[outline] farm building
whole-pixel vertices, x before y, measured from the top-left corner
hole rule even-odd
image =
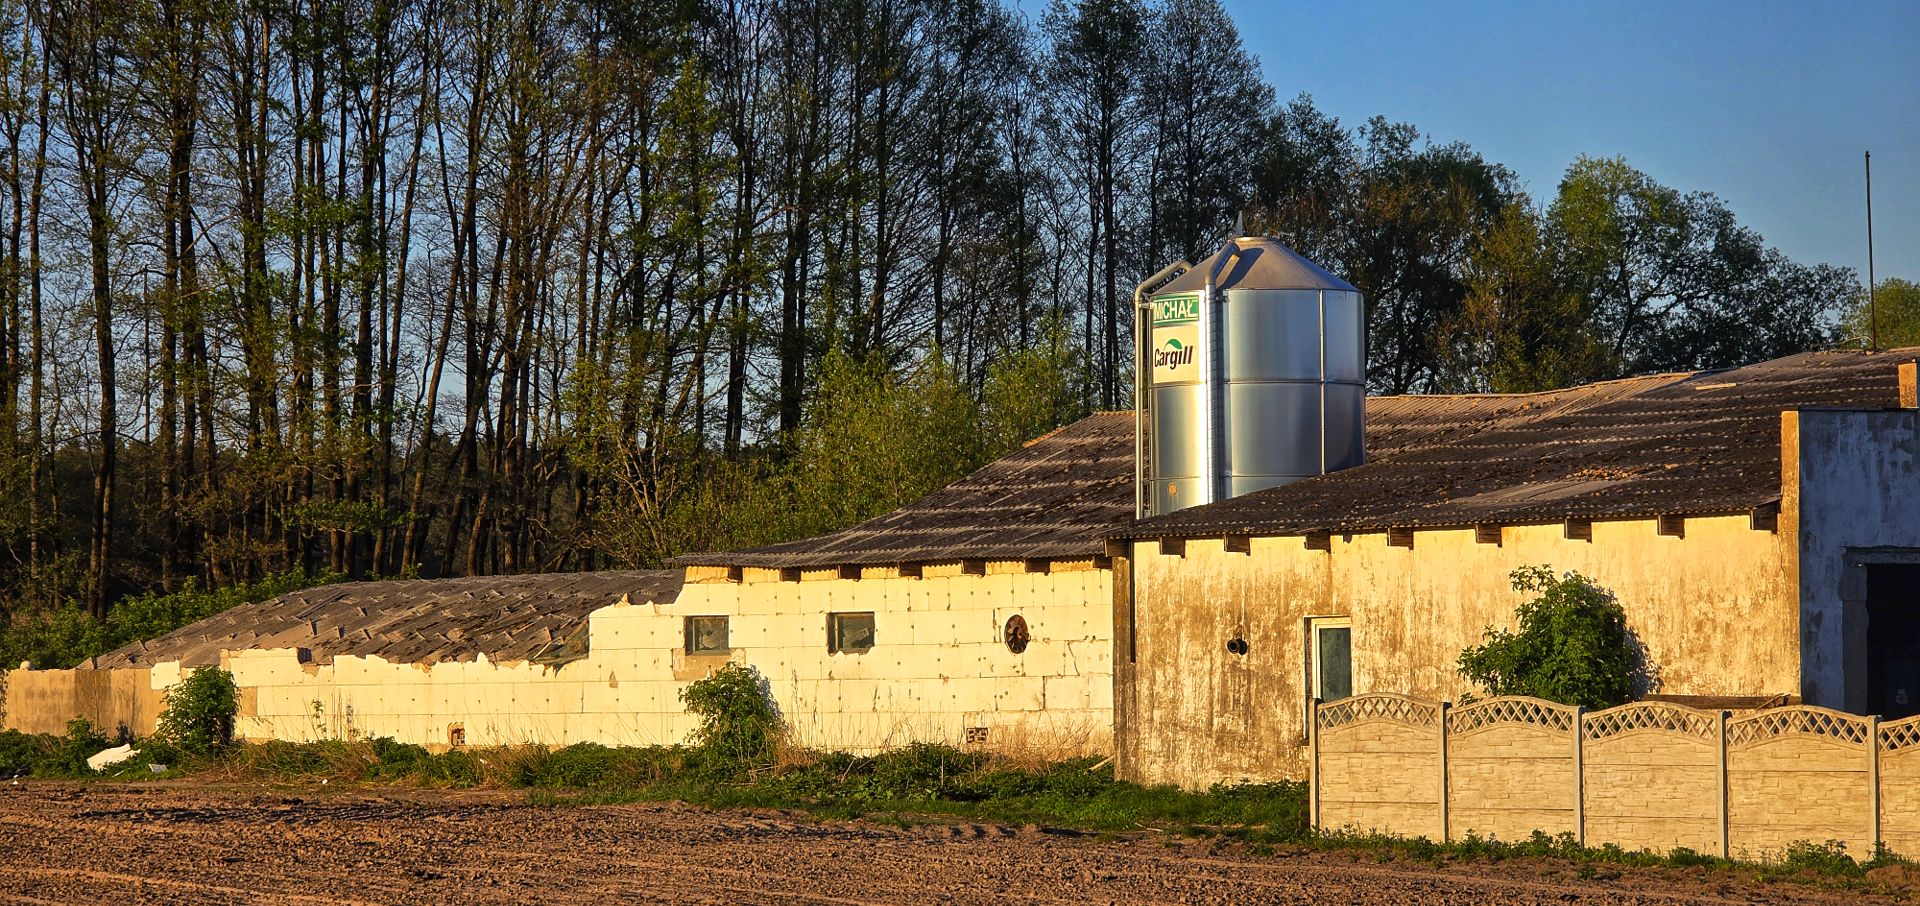
[[[1137,413],[1098,413],[1053,432],[913,504],[836,533],[752,550],[690,555],[663,571],[367,583],[310,590],[237,609],[71,670],[14,670],[3,677],[0,726],[56,732],[74,715],[150,733],[162,693],[188,669],[223,663],[242,686],[240,733],[253,739],[386,736],[429,745],[679,742],[694,726],[678,697],[687,684],[730,662],[755,667],[800,745],[862,752],[922,741],[1056,755],[1112,752],[1122,777],[1187,785],[1304,775],[1306,714],[1312,702],[1377,691],[1444,699],[1467,691],[1454,668],[1460,652],[1514,612],[1509,573],[1526,565],[1578,571],[1618,594],[1655,677],[1647,693],[1721,705],[1795,701],[1894,717],[1920,707],[1920,425],[1916,425],[1915,351],[1810,353],[1727,371],[1649,375],[1542,393],[1364,397],[1363,302],[1354,288],[1270,239],[1236,238],[1198,266],[1176,263],[1136,297]]]
[[[164,692],[186,669],[218,663],[233,671],[243,692],[238,732],[252,739],[386,736],[427,745],[594,742],[631,745],[681,741],[695,725],[678,696],[687,683],[732,660],[760,670],[797,740],[823,748],[865,750],[928,740],[1073,753],[1111,750],[1111,583],[1100,534],[1131,517],[1131,416],[1109,412],[1058,429],[917,503],[841,532],[763,549],[694,557],[676,570],[364,583],[317,588],[238,608],[154,640],[110,653],[77,670],[16,670],[6,675],[5,726],[55,733],[74,715],[150,733]]]
[[[187,669],[219,663],[234,671],[243,691],[240,733],[255,739],[386,736],[431,745],[531,742],[641,744],[682,740],[692,724],[677,696],[686,683],[731,660],[759,668],[798,739],[808,745],[866,751],[920,740],[1064,752],[1107,752],[1112,747],[1116,574],[1102,535],[1130,524],[1134,502],[1134,420],[1131,413],[1102,413],[1057,430],[921,501],[844,531],[756,550],[696,555],[674,570],[377,582],[323,587],[241,607],[153,640],[110,653],[79,669],[12,671],[4,709],[6,726],[57,733],[72,716],[150,733],[165,690]],[[1367,401],[1367,450],[1375,462],[1388,462],[1541,403],[1529,396],[1388,397]],[[1556,405],[1573,406],[1618,396],[1632,381],[1559,392]]]
[[[1432,428],[1410,449],[1352,468],[1137,522],[1112,534],[1117,586],[1115,754],[1123,777],[1187,784],[1305,774],[1306,716],[1312,700],[1383,691],[1443,700],[1471,691],[1455,671],[1458,657],[1487,627],[1509,625],[1520,596],[1507,589],[1510,571],[1531,564],[1579,572],[1618,595],[1654,675],[1653,693],[1718,708],[1796,702],[1894,718],[1920,713],[1920,448],[1913,351],[1811,353],[1728,371],[1643,377],[1551,393],[1511,396],[1401,398],[1405,420]]]

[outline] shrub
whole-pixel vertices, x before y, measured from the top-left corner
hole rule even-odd
[[[764,764],[770,761],[780,726],[780,719],[764,680],[753,667],[729,663],[702,679],[690,683],[679,695],[688,710],[702,720],[695,742],[702,753],[722,767]]]
[[[28,734],[15,730],[0,731],[0,779],[22,776],[33,772],[36,766],[53,752],[52,737]]]
[[[238,705],[238,690],[232,674],[219,667],[208,666],[196,669],[167,693],[166,706],[158,720],[157,735],[189,756],[212,757],[231,745]]]
[[[420,772],[424,764],[432,758],[428,750],[421,746],[399,742],[389,737],[377,737],[369,741],[374,760],[369,772],[374,778],[396,779],[403,778]]]
[[[1642,675],[1643,660],[1638,645],[1626,627],[1624,610],[1611,593],[1573,571],[1557,577],[1547,566],[1517,568],[1511,575],[1514,590],[1535,596],[1517,608],[1518,631],[1487,629],[1483,644],[1465,649],[1458,660],[1460,674],[1495,695],[1525,695],[1588,708],[1605,708],[1629,702]]]
[[[1790,843],[1781,860],[1781,867],[1791,871],[1810,871],[1825,875],[1854,876],[1862,875],[1864,871],[1856,860],[1845,852],[1845,843],[1829,839],[1822,844],[1816,844],[1803,840]]]
[[[95,730],[90,721],[84,718],[76,718],[68,722],[66,735],[58,739],[47,755],[31,771],[37,777],[83,777],[94,773],[87,763],[87,759],[111,746],[110,741]]]

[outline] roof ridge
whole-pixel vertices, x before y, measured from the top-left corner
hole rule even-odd
[[[1727,371],[1732,369],[1704,369],[1693,371],[1656,372],[1592,381],[1560,388],[1534,391],[1510,392],[1419,393],[1386,394],[1370,395],[1368,400],[1387,400],[1410,399],[1424,400],[1445,399],[1517,399],[1545,396],[1633,382],[1651,381],[1664,378],[1676,381]]]

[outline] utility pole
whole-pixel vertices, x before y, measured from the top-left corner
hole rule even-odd
[[[1872,209],[1871,204],[1871,153],[1867,150],[1864,154],[1865,174],[1868,256],[1868,283],[1870,314],[1869,337],[1869,349],[1874,352],[1878,350],[1876,292],[1874,271]]]

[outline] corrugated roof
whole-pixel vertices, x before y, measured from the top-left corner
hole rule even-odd
[[[1724,371],[1650,378],[1537,395],[1523,408],[1486,404],[1483,397],[1403,397],[1393,405],[1409,426],[1404,449],[1362,466],[1140,522],[1111,533],[1115,537],[1195,537],[1228,534],[1285,534],[1380,531],[1390,528],[1542,523],[1571,518],[1620,518],[1741,513],[1777,501],[1780,495],[1780,413],[1788,409],[1897,407],[1897,364],[1914,360],[1920,349],[1888,352],[1817,352]],[[1448,421],[1483,420],[1475,430],[1448,432]]]
[[[559,654],[586,624],[588,613],[628,597],[632,603],[669,603],[677,597],[684,575],[679,569],[344,583],[295,592],[262,602],[237,607],[152,640],[123,647],[96,659],[100,668],[143,666],[177,660],[187,667],[217,664],[222,650],[306,648],[321,663],[338,656],[378,656],[397,664],[469,661],[484,653],[493,662],[523,661]]]

